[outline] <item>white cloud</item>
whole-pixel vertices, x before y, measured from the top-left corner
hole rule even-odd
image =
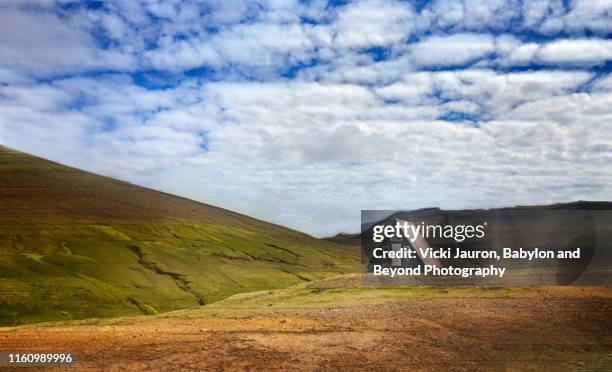
[[[612,12],[612,1],[608,0],[572,0],[570,12],[565,17],[565,26],[570,30],[577,32],[583,32],[588,30],[605,35],[612,32],[612,23],[610,20],[610,15]]]
[[[487,109],[490,117],[494,117],[523,103],[553,96],[561,95],[571,92],[589,79],[593,75],[583,72],[543,71],[510,73],[504,74],[486,70],[469,70],[457,72],[441,72],[434,75],[436,87],[440,90],[440,95],[446,99],[469,99],[478,103]]]
[[[430,67],[453,66],[462,65],[483,57],[494,50],[494,40],[492,36],[479,34],[457,34],[449,36],[433,36],[417,43],[411,47],[410,52],[412,58],[418,66],[423,66]]]
[[[612,94],[607,93],[594,93],[590,94],[582,93],[576,93],[551,97],[543,97],[537,100],[526,102],[501,116],[504,118],[515,120],[528,120],[553,122],[569,126],[586,127],[586,122],[591,127],[587,131],[593,132],[594,131],[601,132],[602,139],[608,137],[612,134],[605,129],[609,124],[612,119]]]
[[[611,74],[607,74],[599,79],[593,84],[592,91],[597,92],[612,92],[612,76]]]
[[[0,68],[0,84],[17,84],[30,83],[34,82],[34,80],[26,76],[13,70],[8,69],[4,68]]]
[[[564,24],[563,14],[564,16],[564,5],[562,0],[536,0],[532,1],[527,1],[523,2],[523,26],[527,29],[546,34],[552,34],[560,32],[563,28]]]
[[[560,40],[552,42],[546,44],[538,51],[537,56],[538,60],[544,63],[557,64],[601,64],[612,59],[612,40],[592,39],[576,39],[574,40]]]
[[[497,37],[496,42],[496,51],[498,55],[498,63],[502,66],[526,66],[533,63],[551,65],[565,66],[569,65],[574,67],[584,65],[588,66],[604,64],[606,62],[612,60],[612,41],[603,39],[592,38],[588,39],[560,39],[541,44],[533,42],[523,43],[518,39],[511,35],[505,34]]]
[[[536,43],[523,43],[512,35],[504,34],[505,35],[498,36],[496,40],[496,51],[498,55],[498,63],[503,66],[524,66],[532,63],[536,52],[540,49],[540,45]]]
[[[146,54],[156,69],[181,70],[204,66],[222,67],[231,64],[235,64],[247,66],[264,66],[280,67],[292,62],[307,61],[310,57],[313,49],[310,32],[315,31],[313,27],[295,25],[279,25],[271,23],[259,23],[246,25],[240,24],[222,31],[203,40],[199,39],[175,42],[169,39],[162,48],[151,51]],[[321,36],[313,32],[311,36],[315,38]]]
[[[408,37],[411,31],[414,20],[414,15],[411,8],[407,4],[394,1],[361,1],[347,5],[339,11],[338,19],[332,27],[336,34],[334,41],[338,46],[353,47],[365,47],[383,45],[387,45],[391,43],[400,42]]]
[[[427,15],[428,15],[434,18],[433,23],[440,28],[447,28],[455,26],[459,24],[463,21],[465,9],[462,1],[451,1],[443,0],[441,1],[434,1],[429,7]]]
[[[400,100],[405,103],[417,104],[423,102],[425,98],[433,92],[433,80],[430,73],[422,72],[411,74],[406,74],[401,81],[383,87],[376,90],[376,92],[384,98],[390,100]]]
[[[435,0],[428,7],[429,14],[433,19],[433,23],[441,29],[452,28],[460,30],[504,29],[511,20],[519,16],[521,12],[520,3],[516,1],[494,0],[485,1],[471,0],[460,1],[456,0]]]
[[[32,73],[39,76],[49,74],[60,73],[74,70],[76,65],[79,70],[94,69],[98,68],[128,70],[136,66],[131,56],[112,50],[97,50],[95,42],[88,33],[71,24],[67,24],[51,13],[30,13],[14,10],[0,10],[0,64],[4,68],[16,71]]]
[[[495,117],[523,103],[572,92],[590,79],[592,74],[581,72],[547,71],[507,73],[498,73],[492,70],[480,69],[470,70],[407,73],[402,80],[375,90],[382,98],[389,100],[398,100],[405,105],[430,105],[443,104],[444,109],[472,114],[482,110],[485,117]],[[456,102],[449,106],[448,101]],[[476,102],[478,107],[474,106]]]

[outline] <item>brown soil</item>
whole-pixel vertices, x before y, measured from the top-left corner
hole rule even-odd
[[[263,370],[502,370],[612,370],[612,297],[610,288],[538,288],[519,295],[487,298],[467,297],[440,297],[393,300],[376,304],[293,310],[285,313],[263,314],[245,318],[198,317],[140,318],[93,324],[56,324],[0,329],[0,350],[74,351],[78,360],[76,367],[80,370]]]

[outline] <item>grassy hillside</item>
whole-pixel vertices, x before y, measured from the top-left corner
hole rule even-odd
[[[242,292],[283,287],[340,273],[358,270],[358,252],[353,250],[282,227],[219,208],[78,170],[5,148],[0,148],[0,325],[30,322],[137,314],[150,314],[205,304]]]
[[[382,304],[401,301],[409,302],[416,299],[424,301],[434,298],[484,298],[500,296],[511,296],[525,294],[533,288],[522,287],[452,286],[448,287],[438,286],[361,286],[360,274],[348,274],[343,275],[295,285],[290,287],[276,290],[237,294],[212,304],[196,309],[182,310],[159,315],[160,318],[177,317],[195,317],[208,316],[231,317],[244,317],[268,314],[280,314],[309,309],[313,310],[337,307],[358,307],[363,305]],[[602,287],[601,292],[610,295],[609,291]]]

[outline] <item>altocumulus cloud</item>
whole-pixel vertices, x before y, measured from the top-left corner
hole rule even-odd
[[[609,75],[612,57],[612,1],[393,1],[123,1],[80,2],[67,0],[5,1],[0,6],[0,143],[86,169],[219,205],[318,235],[358,229],[360,209],[391,209],[439,206],[449,209],[612,198],[612,83]]]

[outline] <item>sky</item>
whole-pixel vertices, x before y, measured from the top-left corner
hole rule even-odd
[[[87,170],[227,208],[319,236],[359,231],[361,209],[480,208],[586,200],[612,200],[612,0],[458,1],[231,1],[125,1],[79,2],[67,0],[7,1],[0,2],[0,144]]]

